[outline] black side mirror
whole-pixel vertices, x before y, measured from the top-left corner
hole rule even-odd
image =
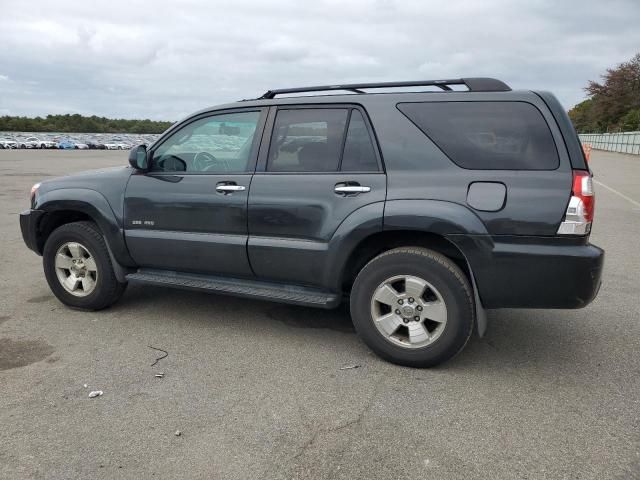
[[[129,162],[132,167],[136,169],[144,171],[148,170],[148,154],[147,150],[146,145],[142,144],[132,148],[129,153]]]

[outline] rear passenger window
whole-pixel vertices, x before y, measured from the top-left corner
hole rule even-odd
[[[337,172],[348,113],[348,109],[315,108],[317,109],[279,109],[276,116],[269,153],[267,170],[278,172]]]
[[[354,109],[352,112],[346,138],[341,166],[341,171],[350,171],[363,172],[378,171],[378,165],[373,145],[366,124],[360,111]]]
[[[423,131],[451,160],[461,167],[469,169],[538,170],[553,170],[559,166],[559,160],[555,144],[548,126],[541,113],[533,105],[523,102],[426,102],[424,103],[406,103],[398,104],[398,109]]]

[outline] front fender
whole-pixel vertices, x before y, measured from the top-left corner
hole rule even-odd
[[[123,225],[107,200],[102,194],[94,190],[79,188],[66,188],[48,191],[37,196],[34,208],[45,212],[40,221],[45,221],[46,215],[57,211],[74,211],[86,214],[97,224],[104,236],[108,247],[118,263],[125,266],[135,266],[135,262],[130,257],[124,241]]]

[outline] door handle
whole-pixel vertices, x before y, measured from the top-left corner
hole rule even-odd
[[[346,195],[353,194],[366,193],[370,192],[371,188],[367,186],[353,185],[336,185],[334,189],[335,193]]]
[[[246,188],[245,186],[234,184],[220,184],[216,186],[216,191],[220,193],[227,194],[240,191],[244,191]]]

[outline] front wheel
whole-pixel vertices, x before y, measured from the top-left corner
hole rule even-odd
[[[351,313],[355,328],[365,343],[376,353],[383,358],[397,364],[414,367],[428,367],[437,365],[451,358],[463,349],[472,334],[475,316],[472,291],[465,275],[455,263],[441,254],[424,248],[414,247],[403,247],[387,251],[370,261],[359,273],[354,283],[350,301]]]
[[[95,224],[88,222],[76,222],[61,226],[52,232],[46,242],[43,253],[43,263],[45,276],[52,291],[61,302],[71,307],[89,310],[98,310],[108,307],[117,301],[125,290],[127,284],[117,281],[105,241]]]

